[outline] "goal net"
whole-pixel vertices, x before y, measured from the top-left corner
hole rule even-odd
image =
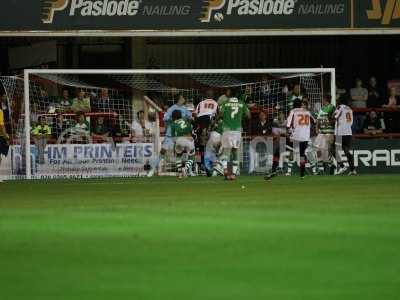
[[[323,94],[331,94],[335,100],[335,69],[285,69],[263,70],[259,69],[239,70],[43,70],[26,70],[23,77],[0,77],[3,110],[6,116],[6,127],[10,137],[8,155],[3,157],[0,167],[0,176],[7,179],[24,178],[72,178],[145,176],[153,172],[159,175],[174,175],[176,171],[174,148],[170,146],[165,154],[160,155],[163,143],[168,137],[169,120],[165,119],[165,112],[182,96],[186,101],[186,109],[193,112],[197,104],[212,93],[215,100],[220,102],[234,92],[246,102],[252,113],[252,120],[243,121],[243,141],[241,151],[241,173],[250,173],[268,168],[271,153],[264,147],[254,146],[253,139],[260,134],[253,131],[253,126],[262,111],[270,121],[275,118],[286,118],[292,101],[297,97],[307,99],[313,112],[320,108]],[[195,135],[197,163],[193,172],[198,175],[203,174],[202,156],[208,138]]]

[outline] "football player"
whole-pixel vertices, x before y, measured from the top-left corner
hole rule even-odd
[[[195,149],[194,140],[192,135],[193,129],[191,121],[186,118],[183,118],[181,110],[175,110],[172,114],[171,134],[175,141],[176,165],[177,170],[180,178],[185,177],[192,174],[192,170],[195,157]]]
[[[354,156],[350,153],[351,149],[352,137],[353,113],[352,109],[348,106],[345,97],[340,102],[340,104],[337,108],[334,116],[336,121],[335,128],[335,132],[336,146],[344,151],[346,157],[349,165],[350,171],[349,175],[356,175],[357,173],[355,169],[354,162]],[[344,173],[348,170],[345,166],[340,157],[338,160],[339,169],[336,175],[340,175]],[[339,158],[339,154],[337,155]]]
[[[224,171],[225,178],[231,180],[235,180],[239,169],[239,150],[242,138],[241,136],[242,126],[242,122],[244,118],[249,118],[251,117],[249,109],[245,102],[235,97],[231,97],[227,102],[223,103],[220,107],[220,118],[222,118],[224,128],[222,136],[222,145],[223,151],[221,159]],[[228,172],[228,162],[230,162],[232,166],[232,171]]]

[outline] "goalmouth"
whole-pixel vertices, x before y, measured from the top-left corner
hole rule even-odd
[[[0,77],[0,81],[7,93],[9,102],[21,101],[10,106],[19,107],[20,111],[12,113],[14,127],[11,133],[13,137],[13,155],[18,156],[19,162],[13,156],[11,164],[14,169],[19,164],[19,170],[10,172],[10,178],[17,174],[22,175],[27,179],[44,178],[80,178],[122,176],[144,176],[148,166],[159,160],[159,153],[166,126],[163,121],[161,111],[174,103],[175,96],[180,93],[186,98],[190,109],[205,95],[205,91],[212,89],[215,93],[216,99],[227,89],[239,89],[245,93],[250,90],[254,104],[253,112],[262,110],[272,117],[277,107],[285,108],[289,97],[287,87],[298,83],[314,108],[321,102],[323,94],[331,94],[333,104],[336,102],[336,76],[334,68],[287,68],[285,69],[142,69],[122,70],[58,69],[25,69],[23,80],[9,77]],[[51,128],[51,133],[41,142],[31,131],[40,127],[41,120]],[[164,160],[159,167],[159,174],[173,174],[173,152],[170,157]],[[151,126],[151,132],[135,133],[134,126],[146,122]],[[62,93],[68,94],[71,107],[61,107]],[[108,131],[103,136],[93,132],[107,122]],[[70,124],[60,132],[55,132],[59,126],[63,127],[63,122]],[[242,152],[243,164],[249,163],[245,161],[248,154]],[[142,113],[147,120],[142,120]]]

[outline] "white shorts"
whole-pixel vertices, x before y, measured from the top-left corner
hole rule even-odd
[[[176,139],[175,148],[175,152],[178,154],[186,153],[190,155],[193,155],[195,152],[195,147],[193,138],[189,137],[179,137]]]
[[[216,148],[220,147],[222,138],[221,134],[217,133],[219,132],[212,131],[210,134],[208,142],[211,145]]]
[[[217,132],[213,131],[210,134],[208,141],[205,148],[205,153],[212,153],[213,157],[215,156],[219,156],[220,155],[222,150],[221,143],[222,135]]]
[[[174,148],[174,139],[171,137],[165,136],[163,141],[162,144],[162,149],[169,151],[167,150],[173,150]]]
[[[333,144],[334,140],[334,135],[332,134],[317,134],[319,135],[315,138],[314,145],[315,147],[321,150],[329,150],[330,146]]]
[[[241,131],[225,131],[222,136],[222,147],[225,149],[239,149],[241,144]]]

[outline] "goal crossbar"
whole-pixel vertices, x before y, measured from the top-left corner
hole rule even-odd
[[[230,74],[260,74],[267,73],[271,74],[288,73],[334,73],[336,68],[270,68],[272,69],[265,68],[249,69],[245,69],[25,69],[24,73],[27,74],[64,74],[68,75],[69,74],[118,74],[122,75],[131,74],[141,74],[145,75],[158,74]]]

